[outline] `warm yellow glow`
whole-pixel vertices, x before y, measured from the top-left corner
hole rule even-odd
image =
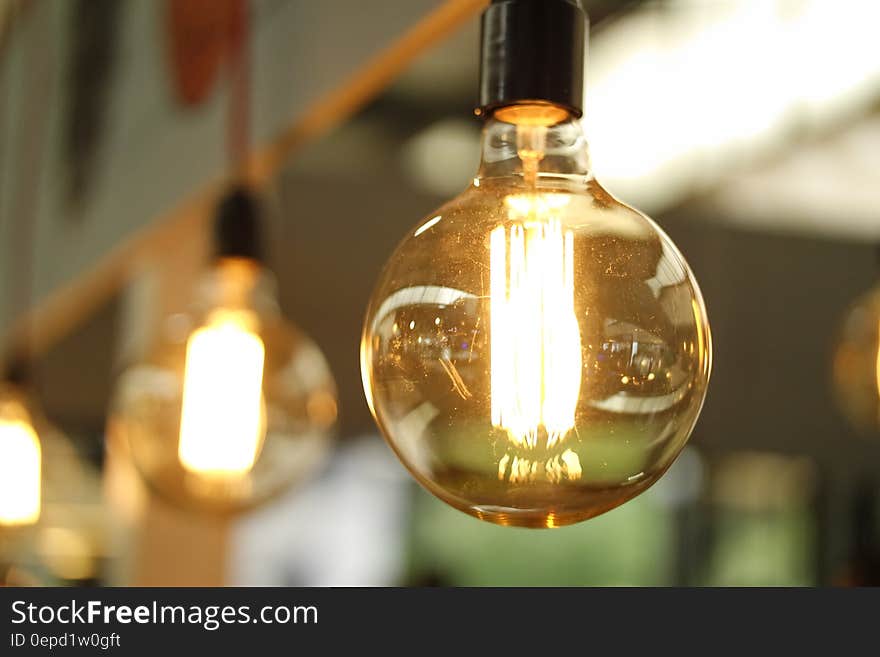
[[[880,59],[876,55],[876,26],[880,17],[880,3],[831,0],[673,0],[643,4],[592,36],[586,74],[589,90],[588,128],[595,175],[615,193],[631,201],[657,209],[669,207],[711,182],[723,180],[746,162],[785,151],[802,133],[854,126],[853,118],[871,112],[880,75]],[[807,227],[812,217],[843,223],[853,212],[847,192],[832,193],[828,181],[818,186],[805,181],[813,157],[800,155],[795,166],[785,168],[794,181],[785,185],[762,169],[747,185],[727,184],[717,201],[732,219],[760,218],[764,228],[769,214],[777,221],[798,221],[798,226]],[[643,111],[644,99],[661,95],[677,102]],[[734,58],[728,55],[748,33],[749,47]],[[785,202],[789,185],[803,205]],[[813,197],[800,191],[814,187],[823,189]],[[873,231],[874,219],[870,216],[865,228]],[[862,142],[852,134],[847,144]],[[757,187],[757,181],[766,181],[766,187]],[[873,207],[876,201],[861,204]]]
[[[26,525],[35,523],[39,519],[41,503],[41,447],[39,439],[31,425],[23,420],[12,420],[0,419],[0,526]]]
[[[441,221],[442,217],[438,215],[423,223],[414,233],[414,237],[418,236],[431,228]]]
[[[205,475],[217,476],[244,475],[252,469],[261,447],[265,431],[262,406],[262,383],[265,353],[263,342],[253,330],[254,320],[251,314],[232,311],[216,311],[206,326],[192,334],[187,345],[179,449],[179,459],[186,470]]]
[[[878,395],[880,395],[880,346],[878,346],[878,351],[875,365],[875,369],[877,384]]]
[[[708,347],[703,327],[704,321],[703,313],[699,305],[695,299],[692,299],[691,303],[694,316],[697,334],[698,352],[699,363],[708,371],[711,369],[711,363],[706,360],[707,356],[711,359],[711,351]]]
[[[562,454],[558,454],[545,461],[538,461],[514,455],[505,454],[499,462],[498,471],[498,480],[506,480],[512,483],[526,483],[544,479],[556,484],[565,480],[574,481],[579,480],[582,475],[582,469],[578,455],[570,449],[566,449]]]
[[[553,212],[567,203],[567,196],[546,194],[511,196],[505,200],[513,224],[508,228],[499,225],[490,234],[491,412],[493,425],[506,429],[512,441],[521,446],[536,447],[544,429],[548,448],[563,439],[574,426],[576,406],[580,391],[582,362],[580,335],[574,308],[573,234],[564,230]]]

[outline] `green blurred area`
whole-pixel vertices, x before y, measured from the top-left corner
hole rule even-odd
[[[670,516],[649,496],[641,496],[617,509],[585,523],[553,530],[539,530],[501,527],[474,519],[449,507],[419,488],[415,494],[408,578],[412,584],[435,583],[460,586],[656,586],[672,584],[674,529]]]

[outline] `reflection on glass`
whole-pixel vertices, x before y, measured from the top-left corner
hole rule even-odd
[[[182,411],[179,446],[179,456],[184,468],[192,472],[212,477],[232,477],[244,475],[253,468],[264,437],[265,429],[262,406],[262,383],[265,355],[264,343],[254,331],[256,320],[252,313],[217,311],[209,319],[206,326],[193,333],[187,344],[182,401]]]

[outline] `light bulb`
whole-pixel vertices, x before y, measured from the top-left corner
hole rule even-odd
[[[18,569],[32,571],[40,582],[46,584],[69,579],[87,579],[97,571],[99,557],[105,554],[101,546],[104,534],[103,515],[99,507],[101,498],[99,477],[94,468],[82,459],[69,439],[46,419],[35,400],[28,392],[26,365],[18,356],[10,365],[6,380],[0,382],[0,586],[3,580],[3,567],[13,565]],[[72,571],[60,572],[51,558],[40,549],[47,536],[65,535],[78,544],[77,555],[81,577],[72,577]],[[70,541],[55,541],[54,555],[63,560],[71,555],[65,547]]]
[[[191,312],[166,318],[153,347],[142,361],[127,368],[120,378],[109,428],[125,435],[133,460],[150,487],[176,505],[200,511],[231,513],[253,507],[308,479],[323,463],[331,444],[330,439],[337,412],[336,387],[325,359],[314,342],[280,315],[272,277],[255,258],[233,255],[222,247],[220,256],[200,282]],[[234,219],[248,225],[252,220],[239,216]],[[241,238],[240,225],[230,232]]]
[[[852,304],[843,317],[838,333],[833,362],[833,383],[835,398],[838,406],[854,429],[864,436],[877,436],[880,432],[880,285],[863,295]]]
[[[42,470],[42,451],[41,444],[26,408],[18,398],[4,395],[0,400],[0,527],[12,527],[32,525],[39,520],[41,509]]]
[[[573,2],[494,2],[484,17],[484,80],[481,113],[488,117],[483,130],[481,168],[469,189],[431,214],[407,235],[385,266],[369,303],[361,347],[362,372],[368,404],[385,438],[414,477],[432,493],[459,510],[497,524],[552,528],[593,517],[637,496],[657,480],[679,454],[695,425],[705,396],[711,365],[711,336],[702,297],[694,277],[674,244],[648,217],[614,199],[591,175],[585,141],[577,118],[577,89],[527,69],[523,96],[508,97],[517,68],[509,59],[571,60],[584,44],[574,37],[561,55],[553,38],[572,34]],[[532,25],[561,28],[522,43]]]

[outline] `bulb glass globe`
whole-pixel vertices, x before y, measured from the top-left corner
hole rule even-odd
[[[580,124],[559,107],[529,104],[499,110],[484,126],[482,166],[467,191],[426,217],[402,241],[384,268],[369,304],[361,347],[362,371],[368,403],[387,441],[417,480],[443,501],[478,518],[504,525],[555,527],[586,519],[613,508],[644,491],[662,475],[685,445],[699,414],[706,392],[711,364],[711,336],[701,293],[681,253],[653,221],[609,195],[592,176]]]
[[[143,361],[127,369],[120,379],[110,428],[125,435],[135,464],[154,490],[175,504],[197,510],[220,513],[237,512],[262,503],[294,485],[303,482],[321,466],[328,452],[337,410],[336,386],[324,357],[313,341],[279,315],[271,277],[254,261],[243,258],[222,258],[202,281],[191,313],[169,317],[161,328],[159,341]]]

